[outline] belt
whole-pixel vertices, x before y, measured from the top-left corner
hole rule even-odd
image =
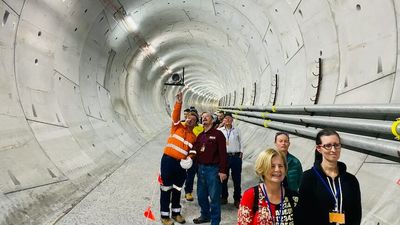
[[[227,152],[228,156],[240,156],[241,152],[228,152],[228,154]]]
[[[217,167],[219,165],[215,163],[198,163],[199,166],[213,167]]]
[[[180,159],[177,159],[173,157],[166,154],[163,154],[163,156],[166,156],[164,157],[169,158],[177,161],[180,162]]]

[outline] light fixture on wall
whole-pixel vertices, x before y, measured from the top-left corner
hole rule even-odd
[[[169,78],[168,82],[165,82],[164,85],[181,86],[185,86],[184,81],[184,68],[182,68],[182,74],[176,73],[171,74],[170,78]]]

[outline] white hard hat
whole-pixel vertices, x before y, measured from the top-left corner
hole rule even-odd
[[[183,169],[187,169],[191,168],[191,167],[193,163],[192,159],[189,157],[185,158],[187,159],[181,159],[180,164],[180,165]]]

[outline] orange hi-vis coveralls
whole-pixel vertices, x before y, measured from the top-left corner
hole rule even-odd
[[[164,149],[164,153],[161,160],[161,175],[162,183],[160,186],[161,194],[160,199],[161,217],[166,218],[170,217],[170,203],[172,210],[172,215],[174,216],[180,214],[181,210],[180,199],[182,187],[186,178],[186,170],[180,166],[180,159],[186,159],[196,139],[196,137],[193,131],[180,122],[180,116],[182,103],[176,102],[172,114],[172,119],[173,121],[169,138],[168,136],[167,144]]]

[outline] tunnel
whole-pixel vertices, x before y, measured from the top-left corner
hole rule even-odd
[[[399,63],[400,0],[371,0],[363,1],[341,0],[1,0],[0,5],[2,24],[0,31],[0,102],[0,225],[39,224],[161,224],[145,219],[142,213],[150,206],[158,221],[159,215],[159,191],[157,180],[162,152],[171,126],[171,113],[177,92],[183,91],[183,108],[194,106],[201,112],[223,110],[233,113],[235,126],[240,127],[244,148],[242,189],[246,189],[258,182],[254,170],[254,162],[259,152],[273,145],[276,131],[289,131],[291,140],[290,152],[300,160],[305,171],[314,163],[315,135],[321,128],[332,127],[341,134],[344,146],[340,160],[346,163],[348,171],[356,176],[360,183],[362,202],[362,225],[400,225],[400,121],[400,90]],[[237,224],[234,207],[222,208],[222,224]],[[182,201],[184,214],[190,219],[199,213],[198,205]]]

